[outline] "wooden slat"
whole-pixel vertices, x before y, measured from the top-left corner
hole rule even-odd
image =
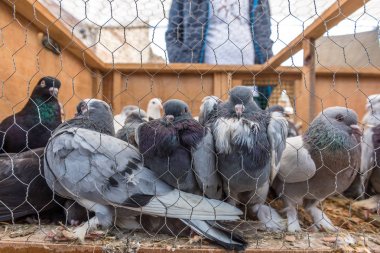
[[[316,111],[315,90],[316,79],[315,62],[315,39],[305,39],[303,42],[303,51],[304,55],[303,60],[304,64],[303,71],[304,91],[308,98],[308,104],[308,108],[309,108],[307,117],[310,123],[314,119]]]
[[[92,245],[86,244],[82,245],[66,243],[35,242],[26,241],[24,242],[18,242],[0,241],[0,251],[10,253],[46,253],[50,252],[63,253],[99,253],[104,252],[102,245]],[[250,253],[256,252],[265,253],[276,252],[281,253],[302,252],[306,253],[327,252],[331,252],[331,249],[322,248],[294,249],[288,249],[284,248],[280,249],[262,248],[249,248],[244,251]],[[185,253],[222,253],[227,251],[223,249],[211,246],[205,246],[201,248],[181,248],[177,251]],[[141,247],[135,251],[141,253],[170,253],[174,251],[163,247],[162,248],[156,247]]]
[[[293,55],[302,49],[302,43],[303,39],[316,39],[322,36],[326,32],[333,27],[350,15],[370,0],[336,0],[332,6],[325,11],[310,25],[299,35],[277,54],[265,63],[261,71],[266,71],[269,69],[275,69],[279,66],[285,61]]]
[[[125,72],[133,73],[134,72],[146,72],[151,74],[158,73],[175,73],[179,74],[184,73],[195,73],[202,74],[218,72],[229,72],[233,73],[248,72],[257,72],[261,69],[261,65],[251,65],[247,66],[235,65],[217,65],[193,63],[173,63],[169,64],[161,63],[144,63],[143,65],[139,64],[106,64],[107,69],[113,69]]]
[[[15,8],[16,13],[21,15],[32,22],[35,26],[42,30],[44,33],[48,33],[61,47],[63,49],[65,48],[76,56],[82,59],[85,66],[97,69],[104,70],[104,64],[95,54],[92,50],[83,44],[79,39],[75,37],[69,29],[56,17],[46,8],[42,4],[35,0],[26,0],[18,1],[14,0],[10,1],[6,0],[0,0],[4,2],[13,8]]]
[[[243,69],[233,65],[218,65],[218,66],[206,64],[186,64],[181,63],[165,64],[148,64],[143,65],[139,64],[117,64],[113,65],[109,64],[105,65],[107,69],[112,69],[124,72],[127,74],[148,72],[149,74],[158,73],[174,73],[178,74],[185,73],[193,73],[200,74],[221,72],[237,74],[250,74],[254,75],[258,73],[263,74],[263,73],[280,74],[290,74],[301,75],[303,71],[299,68],[283,66],[277,67],[275,71],[269,69],[264,72],[261,72],[263,65],[255,65],[245,66]],[[355,74],[370,76],[380,76],[380,69],[373,67],[363,67],[359,68],[345,67],[316,67],[316,74],[319,75],[357,75]]]

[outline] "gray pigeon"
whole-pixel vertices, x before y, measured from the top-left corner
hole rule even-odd
[[[369,158],[372,159],[368,161],[364,163],[371,164],[371,167],[367,169],[366,173],[362,179],[364,185],[368,179],[369,181],[369,188],[374,195],[367,199],[359,201],[353,203],[353,206],[359,207],[365,209],[372,211],[378,212],[380,204],[380,123],[376,126],[371,128],[372,142],[371,146],[373,149],[373,156]],[[362,163],[363,165],[363,160]]]
[[[212,133],[208,128],[205,128],[192,118],[188,105],[184,101],[173,99],[163,103],[164,113],[163,118],[147,122],[139,126],[136,132],[138,142],[139,150],[144,159],[144,165],[155,172],[163,181],[176,188],[186,192],[198,194],[204,194],[208,197],[218,199],[222,198],[222,184],[215,168],[215,154]]]
[[[217,108],[218,106],[222,101],[216,96],[207,96],[202,99],[202,103],[200,109],[198,120],[201,125],[205,126],[207,123],[212,122],[213,117],[215,117],[217,112]]]
[[[94,131],[91,129],[101,129],[105,132],[113,131],[113,121],[110,107],[103,101],[93,99],[86,102],[85,109],[85,113],[63,125],[55,131],[46,148],[44,162],[46,170],[45,175],[49,186],[60,195],[74,200],[95,213],[95,217],[91,218],[88,222],[75,230],[76,235],[82,242],[87,231],[92,229],[99,224],[106,228],[114,225],[124,228],[129,225],[127,220],[142,214],[180,219],[194,230],[208,238],[230,249],[241,249],[245,248],[245,243],[238,238],[230,237],[209,225],[208,221],[223,220],[238,220],[242,212],[238,209],[226,203],[180,191],[165,183],[152,171],[142,165],[142,159],[137,149],[125,142],[109,135]],[[92,124],[85,123],[82,128],[83,117],[87,117]],[[101,117],[108,120],[100,121]]]
[[[373,94],[368,97],[366,105],[366,113],[363,118],[362,123],[364,127],[363,135],[361,145],[362,152],[361,153],[361,162],[360,171],[351,185],[344,193],[345,196],[352,198],[357,200],[366,197],[366,190],[369,189],[368,185],[370,182],[371,175],[374,171],[376,174],[375,157],[375,153],[373,141],[374,128],[378,125],[380,125],[380,94]]]
[[[282,157],[281,162],[280,170],[277,177],[273,183],[273,187],[279,196],[284,200],[288,223],[288,232],[300,231],[301,229],[297,216],[297,205],[303,205],[313,218],[315,226],[319,229],[333,231],[337,230],[327,216],[316,206],[322,201],[329,196],[336,194],[340,194],[348,188],[354,179],[359,169],[360,163],[360,144],[355,135],[360,134],[360,130],[357,124],[357,115],[353,110],[343,107],[331,107],[326,109],[313,120],[309,128],[303,136],[292,137],[287,139],[287,145]]]
[[[239,86],[232,89],[228,100],[218,106],[217,112],[217,116],[214,120],[213,127],[213,134],[215,142],[215,148],[218,155],[217,163],[219,172],[223,180],[223,186],[225,194],[229,197],[229,201],[236,204],[242,204],[252,213],[270,230],[280,230],[284,229],[281,218],[271,207],[264,205],[268,192],[270,183],[278,172],[281,155],[286,146],[287,126],[287,121],[280,113],[264,111],[257,106],[253,99],[253,94],[248,87]]]
[[[376,145],[377,141],[376,136],[379,134],[377,129],[380,124],[380,94],[375,94],[368,97],[368,100],[366,106],[367,112],[363,118],[364,131],[363,132],[363,138],[361,146],[362,147],[361,166],[360,171],[362,175],[361,180],[360,188],[359,192],[363,192],[367,185],[368,181],[370,181],[371,185],[378,184],[373,180],[377,180],[375,175],[380,173],[376,171],[379,170],[379,157],[376,161]],[[380,188],[376,191],[380,194]],[[371,173],[375,173],[374,177]]]
[[[287,137],[294,137],[299,135],[299,134],[298,130],[296,126],[292,121],[288,120],[287,119],[288,127],[288,133]],[[285,108],[279,105],[274,105],[270,107],[267,110],[271,112],[275,112],[275,111],[279,112],[285,117],[288,115],[285,112]]]
[[[129,143],[136,147],[137,147],[137,144],[135,140],[135,133],[138,126],[143,123],[147,122],[147,115],[145,111],[141,109],[136,109],[127,113],[127,116],[125,120],[124,125],[121,129],[117,131],[116,136],[116,137]]]
[[[120,113],[114,116],[114,122],[113,120],[115,132],[118,132],[123,126],[127,116],[130,112],[135,110],[139,109],[139,107],[135,105],[127,105],[126,107],[125,105]]]
[[[374,166],[372,170],[373,170],[371,175],[370,178],[371,185],[374,191],[378,194],[380,194],[380,124],[377,125],[377,126],[373,128],[373,137],[372,135],[373,145],[375,153],[373,166]]]

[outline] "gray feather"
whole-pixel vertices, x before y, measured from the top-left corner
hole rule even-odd
[[[207,197],[215,199],[221,199],[223,194],[222,183],[221,179],[216,169],[216,155],[214,147],[214,142],[213,137],[211,132],[208,128],[204,131],[207,131],[206,135],[204,136],[202,140],[192,152],[193,160],[193,167],[197,181],[199,185],[200,189],[204,189],[202,191]]]

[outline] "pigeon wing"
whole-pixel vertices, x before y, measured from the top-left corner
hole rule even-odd
[[[286,140],[288,133],[288,123],[286,119],[278,112],[272,112],[270,121],[268,127],[267,132],[271,147],[271,174],[270,179],[272,183],[277,174],[279,170],[280,166],[280,162],[282,154],[286,146]]]
[[[308,150],[304,146],[302,136],[295,136],[287,139],[286,147],[282,155],[280,167],[278,175],[277,175],[280,180],[287,183],[291,183],[302,182],[307,180],[313,177],[316,172],[316,166],[310,155]]]
[[[205,128],[206,133],[200,142],[196,147],[192,149],[193,167],[195,174],[199,187],[206,196],[210,198],[217,199],[222,199],[222,182],[220,177],[216,169],[216,155],[214,147],[214,142],[212,134],[210,130],[207,128]]]
[[[64,187],[70,197],[75,196],[79,198],[84,198],[96,202],[104,204],[111,202],[120,204],[128,200],[129,197],[135,194],[142,194],[144,188],[145,194],[148,189],[143,185],[130,187],[129,181],[133,179],[135,175],[140,170],[140,156],[137,150],[127,143],[113,137],[90,130],[78,128],[69,128],[69,129],[59,132],[51,139],[46,149],[46,157],[45,161],[55,178],[55,182]],[[54,182],[50,182],[51,186]]]

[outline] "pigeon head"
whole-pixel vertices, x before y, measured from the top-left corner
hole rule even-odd
[[[162,109],[162,100],[158,98],[154,98],[150,100],[148,104],[148,108],[150,106],[154,107],[158,107],[158,108]]]
[[[86,99],[82,101],[77,105],[77,112],[74,118],[80,118],[88,120],[96,131],[109,134],[110,135],[114,135],[113,116],[111,108],[107,103],[101,100],[95,99]]]
[[[329,125],[329,124],[335,129],[341,131],[346,132],[350,134],[361,135],[361,131],[358,125],[358,117],[356,113],[352,110],[348,108],[344,107],[330,107],[321,112],[320,114],[315,121],[318,122],[318,121],[322,121],[325,125]]]
[[[129,112],[128,113],[125,121],[125,125],[128,121],[129,122],[136,120],[146,119],[147,117],[147,115],[145,111],[141,109],[135,109]]]
[[[139,107],[134,105],[126,105],[128,106],[124,106],[121,112],[120,113],[120,114],[124,114],[126,116],[132,111],[138,109],[139,109]]]
[[[32,95],[33,98],[42,97],[46,99],[52,97],[53,97],[57,98],[59,90],[61,86],[61,82],[57,79],[49,76],[45,77],[44,77],[39,80],[37,85],[34,89]]]
[[[219,97],[215,96],[207,96],[202,99],[202,104],[200,108],[201,111],[206,111],[208,112],[212,110],[212,109],[216,109],[216,106],[221,103],[223,102]]]
[[[283,107],[280,105],[274,105],[268,108],[269,113],[270,112],[279,112],[283,114],[285,113],[285,111],[284,107]]]
[[[164,119],[167,123],[171,122],[174,122],[179,120],[192,118],[188,105],[183,101],[176,99],[171,99],[164,103],[163,107],[164,111]]]
[[[110,106],[105,102],[101,100],[95,99],[85,99],[80,102],[77,106],[77,114],[75,115],[81,115],[100,114],[107,115],[111,114],[112,116],[112,112]]]
[[[148,118],[155,119],[157,119],[161,117],[161,111],[163,108],[162,104],[162,100],[158,98],[152,98],[148,103],[147,110]]]
[[[253,98],[253,94],[250,88],[242,86],[237,86],[230,90],[229,95],[230,93],[229,100],[231,102],[234,107],[235,112],[238,117],[241,117],[245,111],[252,111],[257,109],[258,107],[254,101]]]

